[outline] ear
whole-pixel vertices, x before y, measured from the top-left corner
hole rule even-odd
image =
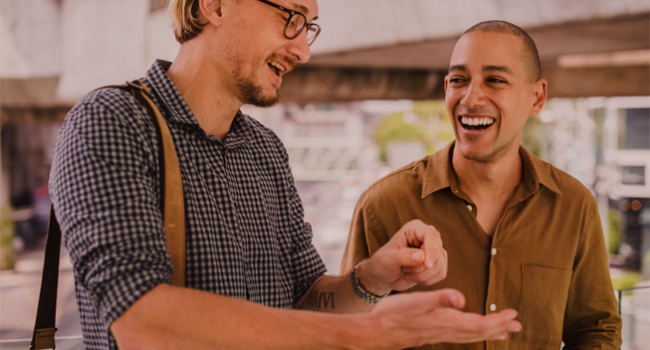
[[[447,90],[449,82],[449,75],[446,75],[444,79],[444,90],[446,94]]]
[[[212,25],[216,27],[220,27],[223,21],[223,0],[199,0],[200,16],[206,20],[201,22],[204,23],[208,22]]]
[[[547,82],[545,79],[541,79],[534,83],[533,91],[534,95],[534,102],[529,113],[530,116],[538,115],[543,107],[545,102],[547,98]]]

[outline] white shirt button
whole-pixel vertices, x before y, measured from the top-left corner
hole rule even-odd
[[[496,248],[492,248],[491,253],[494,257],[495,254],[496,256],[497,250]]]
[[[472,206],[468,204],[467,207],[471,213],[473,211],[473,207]]]
[[[490,310],[493,311],[497,310],[496,309],[496,305],[495,304],[491,304],[490,306]]]

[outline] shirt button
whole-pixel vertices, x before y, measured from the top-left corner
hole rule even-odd
[[[495,254],[496,256],[497,250],[496,248],[492,248],[491,253],[494,257]]]
[[[493,311],[497,310],[496,309],[496,305],[495,304],[491,304],[490,306],[490,310]]]
[[[467,207],[470,212],[474,211],[473,210],[473,207],[472,206],[468,204]]]

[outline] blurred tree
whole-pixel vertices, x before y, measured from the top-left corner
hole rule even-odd
[[[626,271],[619,277],[615,277],[611,278],[612,283],[614,290],[618,290],[634,288],[641,279],[641,275],[638,273],[630,271]],[[623,294],[626,295],[632,295],[633,293],[632,291],[628,291]]]
[[[415,101],[412,111],[400,112],[386,115],[382,119],[375,130],[374,135],[374,141],[380,146],[380,158],[383,162],[387,162],[387,150],[389,142],[400,141],[421,141],[425,143],[427,154],[430,154],[442,148],[448,143],[454,140],[454,133],[445,108],[444,101],[440,100],[433,101]]]
[[[0,270],[11,270],[14,268],[15,258],[15,254],[13,246],[15,227],[13,217],[13,208],[9,205],[0,206]]]
[[[610,207],[608,210],[608,248],[609,254],[613,255],[618,254],[621,242],[622,228],[622,221],[618,209],[612,208]]]
[[[525,124],[522,136],[521,143],[526,149],[538,157],[544,160],[549,161],[548,153],[549,143],[546,137],[546,129],[544,123],[540,120],[539,116],[530,116]]]

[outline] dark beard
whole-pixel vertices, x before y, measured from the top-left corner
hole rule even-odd
[[[239,81],[237,84],[241,97],[241,101],[246,104],[250,104],[259,107],[270,107],[274,105],[278,102],[279,98],[277,93],[275,97],[270,97],[264,96],[262,88],[260,86],[256,85],[250,81]]]

